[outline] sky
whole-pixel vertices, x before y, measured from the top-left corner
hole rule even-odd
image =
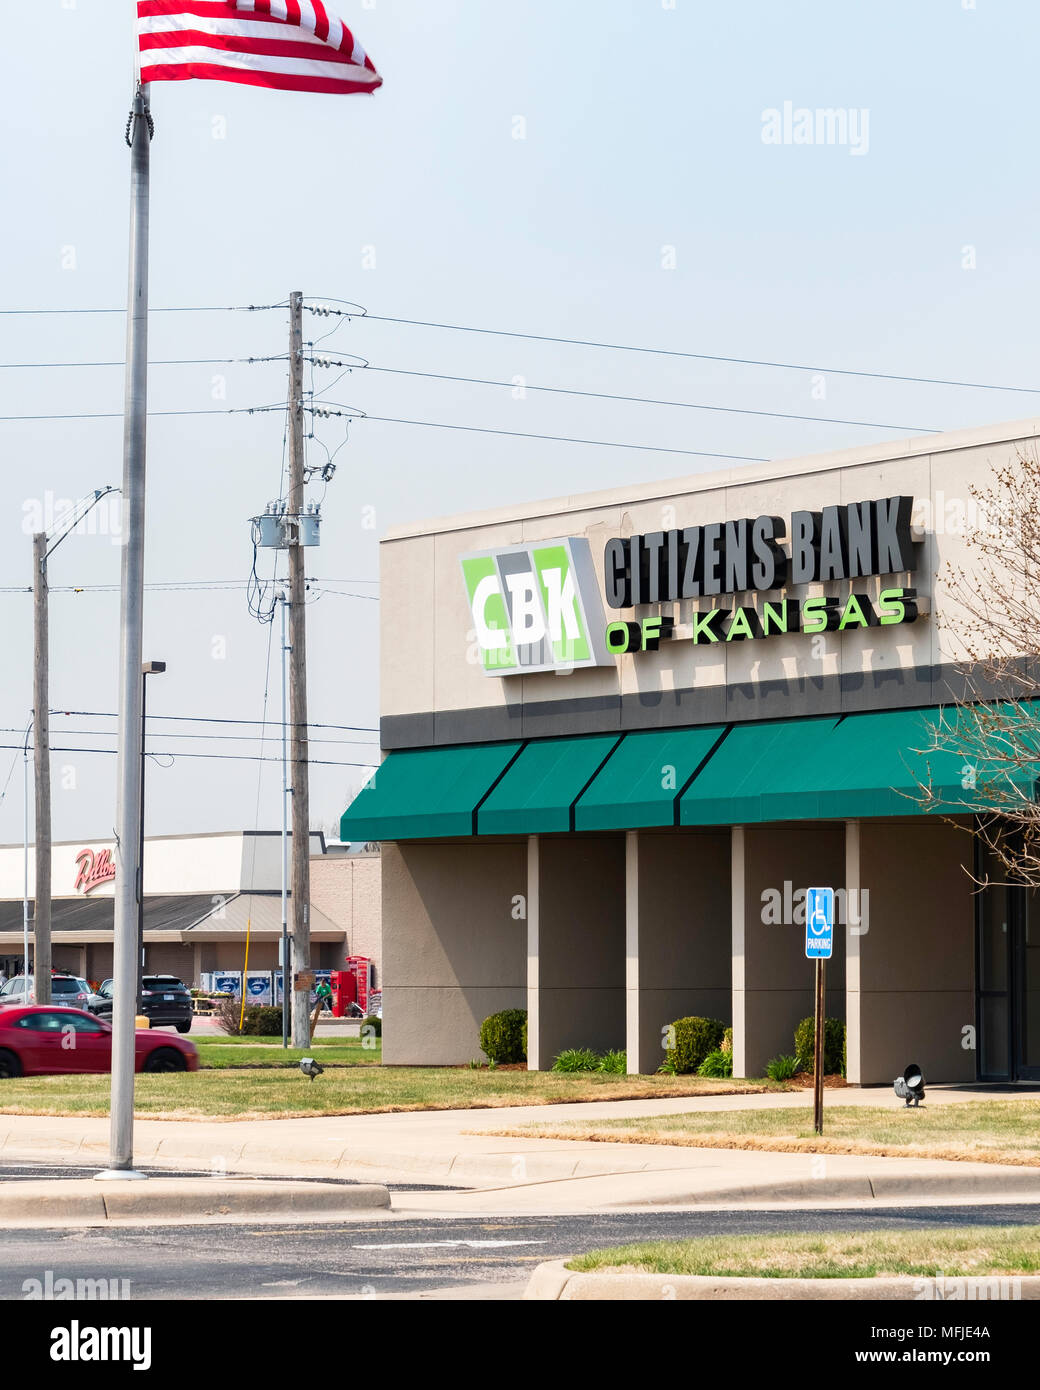
[[[329,831],[378,756],[378,540],[389,528],[422,518],[712,470],[727,458],[781,458],[1031,415],[1040,377],[1032,312],[1038,282],[1035,75],[1040,9],[1026,0],[737,1],[725,6],[690,0],[338,0],[385,82],[375,96],[315,96],[196,81],[153,86],[151,305],[151,324],[145,656],[169,665],[149,686],[148,835],[280,825],[278,633],[248,614],[245,585],[254,560],[248,520],[281,494],[286,380],[286,353],[288,293],[299,288],[310,305],[361,305],[371,317],[305,317],[305,339],[372,364],[348,373],[317,367],[308,389],[376,419],[316,421],[309,463],[335,453],[336,476],[309,493],[323,504],[322,546],[309,554],[309,700],[314,732],[311,802],[315,825]],[[0,698],[0,842],[22,840],[22,740],[31,705],[31,531],[53,525],[62,503],[121,481],[121,418],[16,420],[14,415],[120,415],[122,369],[39,365],[122,361],[129,193],[124,127],[132,89],[134,6],[124,0],[3,0],[0,250],[0,618],[5,636]],[[99,505],[89,533],[70,535],[50,559],[52,708],[52,766],[55,839],[101,839],[113,830],[115,757],[114,744],[119,603],[118,507]],[[792,365],[769,366],[532,341],[508,332]],[[1021,387],[1025,393],[872,379],[843,370]],[[655,405],[535,392],[537,385],[685,404]],[[589,441],[563,442],[390,422],[417,421]],[[818,110],[837,112],[828,139],[806,141]],[[13,315],[20,309],[119,312]]]

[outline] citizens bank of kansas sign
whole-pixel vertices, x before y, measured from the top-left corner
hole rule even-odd
[[[689,640],[695,645],[714,645],[791,634],[816,634],[888,627],[914,622],[921,614],[916,588],[879,581],[916,572],[918,549],[911,532],[912,497],[897,496],[792,513],[789,526],[782,517],[769,515],[607,540],[604,555],[604,595],[608,609],[622,610],[692,601],[687,632],[681,632],[674,617],[660,614],[606,623],[587,539],[568,538],[475,553],[462,557],[461,564],[485,674],[498,676],[611,664],[615,655],[658,649],[662,640]],[[792,597],[788,591],[813,584],[837,585],[839,592]]]

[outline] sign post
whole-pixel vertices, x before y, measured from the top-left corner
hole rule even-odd
[[[815,961],[814,1112],[814,1130],[820,1136],[823,1132],[824,1027],[825,1019],[825,962],[833,953],[834,901],[834,889],[824,887],[809,887],[806,896],[806,934],[805,949],[806,957]]]

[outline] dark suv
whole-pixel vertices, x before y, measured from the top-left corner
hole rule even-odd
[[[171,975],[145,975],[142,980],[142,1010],[152,1026],[175,1025],[179,1033],[190,1032],[193,1017],[192,1000],[188,989],[179,978]],[[102,983],[91,1010],[98,1016],[111,1021],[113,1002],[113,982],[110,978]]]

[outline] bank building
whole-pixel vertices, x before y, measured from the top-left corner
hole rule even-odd
[[[476,1056],[481,1019],[510,1006],[528,1009],[528,1067],[545,1070],[564,1047],[625,1048],[630,1073],[656,1072],[662,1061],[662,1030],[676,1018],[703,1014],[732,1026],[734,1076],[761,1076],[770,1057],[791,1052],[794,1026],[813,1010],[813,965],[805,953],[805,889],[835,888],[839,917],[827,973],[827,1014],[845,1021],[849,1084],[889,1083],[913,1058],[934,1082],[1040,1079],[1040,900],[987,870],[979,820],[993,810],[973,769],[937,736],[974,686],[943,575],[971,562],[972,490],[1037,451],[1034,422],[968,430],[445,518],[395,529],[381,541],[381,766],[342,816],[341,839],[381,843],[384,1062],[460,1064]]]

